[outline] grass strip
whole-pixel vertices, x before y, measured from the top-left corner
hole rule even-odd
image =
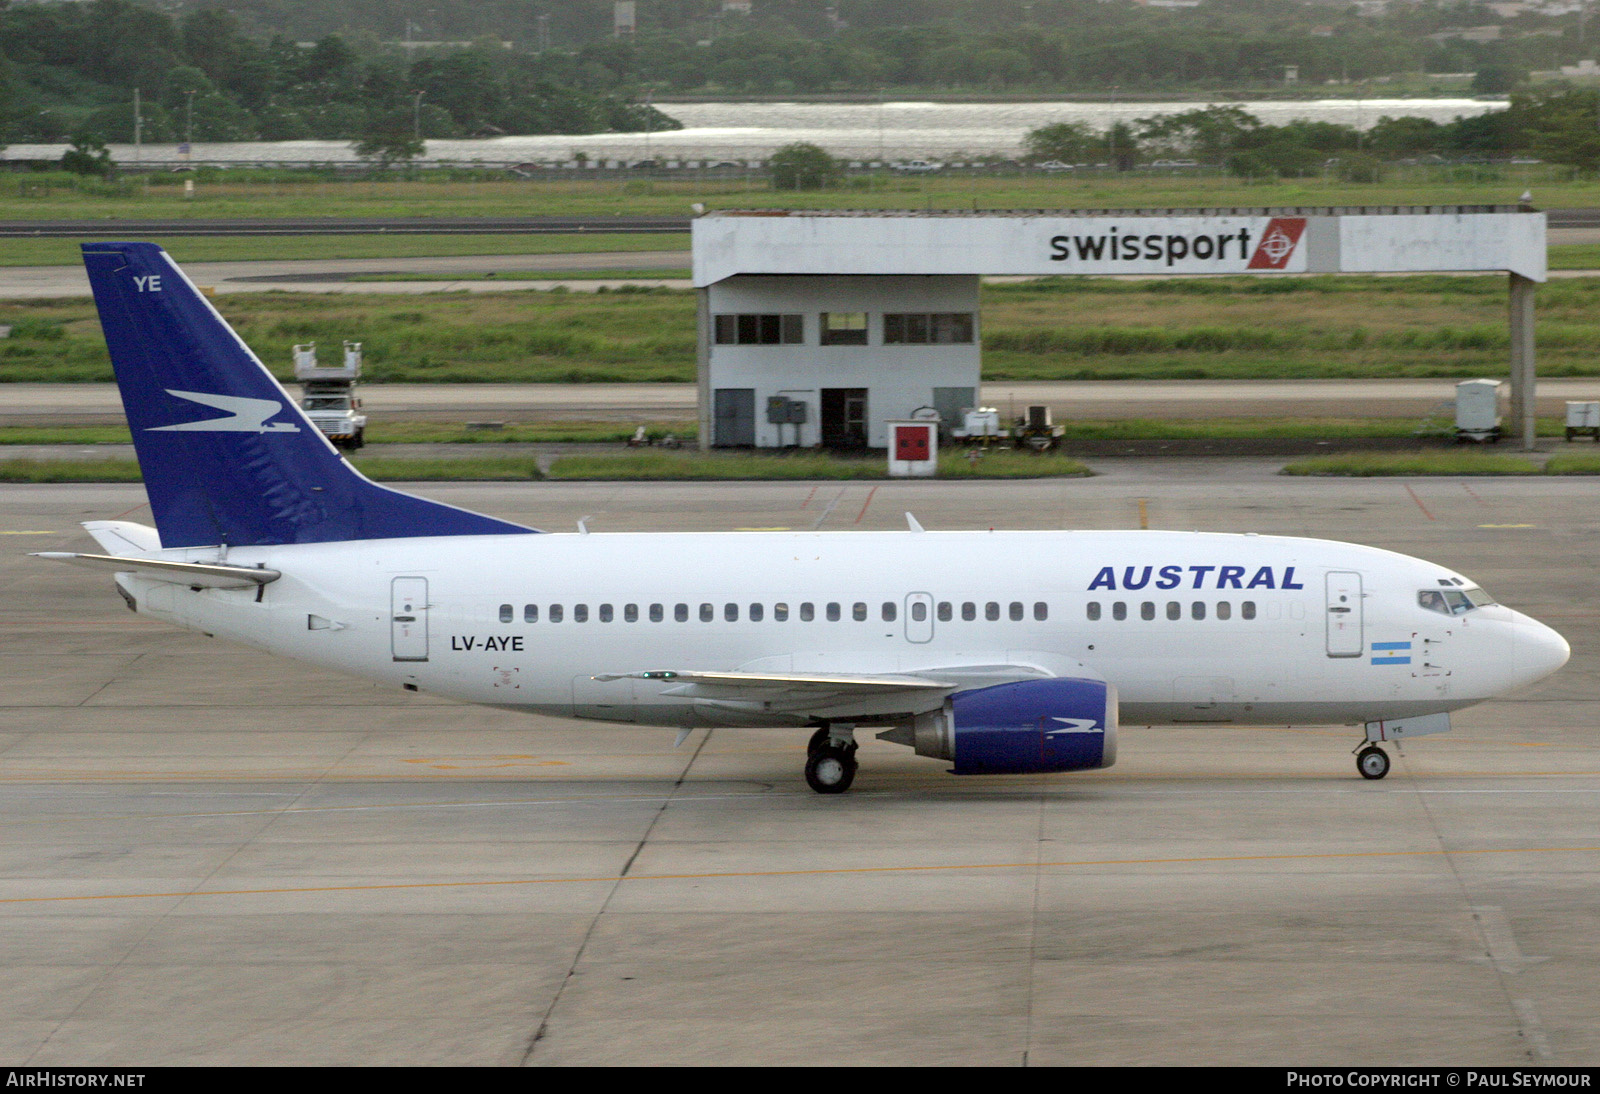
[[[137,462],[133,460],[104,459],[84,460],[57,460],[8,459],[0,461],[0,483],[74,483],[141,482],[142,478]]]
[[[1544,473],[1552,475],[1600,475],[1600,453],[1595,454],[1558,454],[1551,457],[1546,464]]]
[[[420,273],[364,274],[342,277],[342,283],[496,281],[509,283],[513,289],[517,282],[551,282],[619,280],[689,280],[692,272],[687,268],[628,269],[594,269],[572,270],[534,269],[455,273]]]
[[[533,481],[543,477],[534,457],[513,457],[497,456],[430,459],[426,458],[358,457],[351,460],[352,464],[369,478],[382,481]]]
[[[1527,459],[1513,455],[1473,451],[1444,450],[1401,453],[1346,453],[1312,457],[1291,462],[1280,471],[1285,475],[1370,477],[1377,476],[1492,476],[1541,474],[1540,466]]]
[[[519,233],[469,234],[391,234],[228,236],[166,236],[132,231],[122,235],[161,244],[180,264],[220,261],[259,261],[524,255],[673,251],[690,249],[688,233],[590,233],[550,234]],[[8,238],[0,252],[0,266],[75,266],[82,263],[81,238]]]

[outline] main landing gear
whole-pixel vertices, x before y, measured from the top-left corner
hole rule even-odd
[[[855,756],[858,747],[854,739],[852,726],[823,726],[813,734],[808,744],[808,757],[805,768],[805,777],[808,784],[815,792],[823,794],[840,794],[850,789],[858,767]]]
[[[1369,745],[1358,750],[1357,757],[1357,769],[1363,777],[1370,780],[1378,780],[1384,778],[1390,769],[1390,760],[1386,752],[1376,745]]]

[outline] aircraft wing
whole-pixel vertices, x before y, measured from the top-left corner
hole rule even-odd
[[[661,695],[694,699],[703,704],[733,710],[839,718],[922,712],[940,707],[948,695],[959,690],[1052,675],[1031,665],[963,665],[889,674],[812,673],[674,670],[595,674],[595,681],[641,680],[668,683]]]

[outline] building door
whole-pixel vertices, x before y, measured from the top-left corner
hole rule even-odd
[[[820,421],[821,443],[824,448],[865,448],[868,442],[867,421],[867,389],[822,388],[821,393]]]
[[[905,635],[908,641],[914,643],[926,643],[932,640],[934,632],[934,599],[929,593],[912,593],[906,597],[904,606],[905,612]]]
[[[421,577],[397,577],[392,580],[391,628],[393,660],[415,662],[428,660],[428,579]]]
[[[1326,649],[1328,657],[1360,657],[1364,650],[1364,638],[1361,576],[1357,572],[1331,571],[1326,574]]]
[[[749,447],[755,445],[755,389],[720,388],[714,392],[714,445],[720,447]]]

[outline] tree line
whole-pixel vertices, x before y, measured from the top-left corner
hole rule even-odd
[[[0,7],[0,140],[32,142],[79,136],[101,141],[131,141],[135,135],[134,91],[140,91],[139,136],[149,142],[326,139],[350,140],[658,130],[681,127],[614,80],[581,82],[570,69],[486,40],[464,48],[407,52],[330,33],[305,46],[281,35],[252,37],[233,13],[211,6],[175,17],[125,0],[92,0],[86,3],[31,3]]]

